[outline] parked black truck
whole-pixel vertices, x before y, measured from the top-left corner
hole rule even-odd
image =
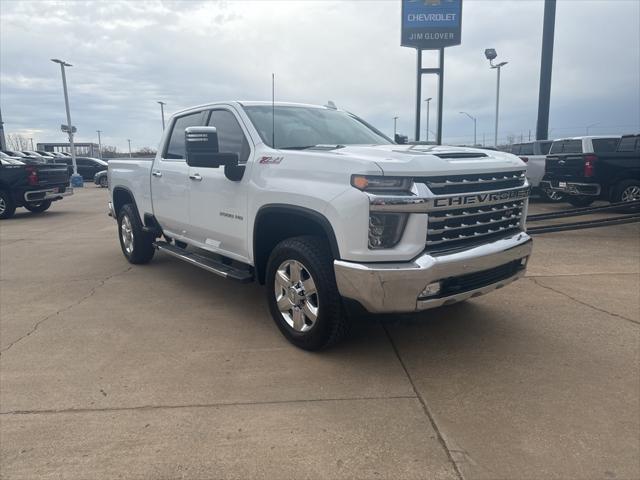
[[[597,199],[607,200],[613,203],[640,200],[640,134],[622,136],[612,151],[605,151],[590,153],[552,153],[548,155],[546,161],[546,172],[540,186],[568,195],[567,200],[574,206],[587,206]]]
[[[26,164],[20,160],[9,158],[0,158],[0,219],[6,219],[12,217],[17,207],[23,207],[32,212],[37,213],[47,210],[53,201],[57,201],[73,193],[73,189],[69,187],[69,175],[66,165],[36,163],[32,164]]]

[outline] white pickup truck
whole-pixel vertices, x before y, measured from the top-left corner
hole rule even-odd
[[[451,304],[495,290],[523,276],[533,243],[525,231],[529,188],[522,160],[508,153],[442,146],[398,145],[357,116],[330,106],[253,102],[225,102],[199,106],[174,114],[169,123],[154,160],[123,159],[109,161],[110,215],[117,219],[121,247],[126,259],[135,264],[150,262],[156,249],[234,281],[266,283],[267,300],[273,319],[286,338],[298,347],[315,351],[343,339],[351,326],[345,305],[355,302],[370,312],[412,312]]]

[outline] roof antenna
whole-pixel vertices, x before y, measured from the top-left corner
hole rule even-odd
[[[272,148],[276,149],[275,140],[275,75],[276,74],[272,73]]]

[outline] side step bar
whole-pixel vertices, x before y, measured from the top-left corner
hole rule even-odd
[[[254,278],[253,273],[247,269],[243,269],[231,266],[211,258],[196,253],[192,253],[163,241],[158,241],[153,244],[158,250],[203,269],[225,278],[238,281],[242,283],[246,283],[251,282]]]

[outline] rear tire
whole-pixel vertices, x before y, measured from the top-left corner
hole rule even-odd
[[[0,219],[6,219],[10,218],[14,215],[16,207],[15,203],[9,192],[4,190],[0,190]]]
[[[333,259],[326,241],[318,237],[308,236],[301,236],[283,240],[272,251],[267,264],[266,279],[267,299],[271,315],[279,329],[290,342],[301,349],[312,351],[323,349],[335,344],[345,338],[350,331],[351,324],[346,314],[342,299],[337,288],[333,266]]]
[[[576,195],[568,196],[567,201],[572,205],[577,208],[586,207],[590,206],[595,200],[593,197]]]
[[[563,193],[551,190],[541,190],[541,196],[544,201],[552,203],[557,203],[561,202],[566,201],[566,197]]]
[[[121,248],[124,255],[131,264],[146,264],[151,260],[155,252],[152,235],[144,231],[137,210],[133,204],[126,204],[121,209],[118,215],[118,231]]]
[[[623,180],[617,184],[611,199],[613,203],[637,201],[640,201],[640,180]],[[622,207],[618,210],[623,213],[634,211],[638,209],[638,207]]]
[[[28,210],[34,213],[41,213],[45,211],[51,206],[52,202],[51,200],[47,200],[45,201],[37,202],[33,202],[25,204],[24,207]]]
[[[104,176],[100,178],[99,182],[99,186],[103,188],[108,188],[108,180],[107,176]]]

